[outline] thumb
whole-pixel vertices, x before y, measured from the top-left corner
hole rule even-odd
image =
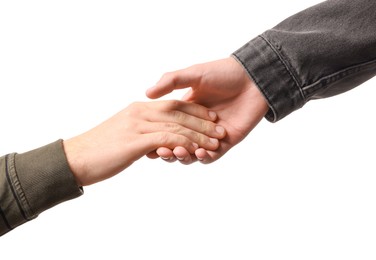
[[[193,92],[194,93],[192,89],[189,90],[189,91],[185,93],[181,99],[182,100],[188,102],[192,102],[194,100],[194,96]]]
[[[146,91],[146,96],[152,99],[158,98],[172,92],[173,90],[182,89],[196,86],[200,80],[200,74],[195,71],[192,66],[185,69],[172,72],[165,73],[157,83]]]

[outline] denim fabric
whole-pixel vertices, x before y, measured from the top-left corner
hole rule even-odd
[[[276,122],[301,107],[310,100],[324,98],[339,94],[349,90],[372,78],[376,73],[376,0],[329,0],[311,7],[288,18],[269,30],[255,38],[233,53],[234,57],[242,64],[268,101],[270,109],[266,116],[269,121]]]
[[[293,111],[301,107],[310,100],[327,97],[341,93],[357,86],[375,75],[376,71],[376,0],[329,0],[294,15],[252,40],[232,54],[244,67],[260,89],[269,103],[270,109],[267,115],[267,119],[274,122],[286,116]],[[0,231],[1,235],[29,220],[34,218],[43,211],[61,202],[80,196],[83,191],[77,185],[67,163],[60,140],[39,149],[22,154],[11,154],[0,158]]]

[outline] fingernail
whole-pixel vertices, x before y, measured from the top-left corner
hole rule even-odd
[[[200,146],[196,143],[191,144],[193,145],[194,149],[198,149],[199,147]]]
[[[209,115],[212,120],[215,120],[217,118],[217,114],[215,112],[211,111],[209,111]]]
[[[185,159],[181,157],[176,157],[179,161],[183,161]]]
[[[210,142],[214,144],[217,144],[218,142],[218,140],[214,138],[210,138]]]
[[[221,126],[216,126],[215,128],[217,133],[221,134],[222,135],[225,131],[225,129]]]
[[[169,157],[160,157],[164,160],[171,160],[173,158]]]

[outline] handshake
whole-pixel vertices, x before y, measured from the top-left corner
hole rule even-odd
[[[261,120],[269,109],[266,100],[250,78],[241,64],[233,56],[224,59],[192,66],[182,70],[166,73],[155,86],[147,90],[146,94],[149,98],[154,99],[161,97],[176,89],[191,88],[181,100],[170,100],[132,103],[126,108],[94,128],[82,134],[63,141],[64,150],[70,167],[79,186],[86,186],[109,178],[117,174],[145,155],[153,159],[161,157],[164,161],[172,162],[177,160],[184,164],[188,164],[198,161],[205,163],[211,163],[223,156],[228,150],[244,139],[247,135]]]
[[[5,165],[0,172],[0,179],[5,180],[0,187],[2,205],[9,205],[4,212],[0,210],[0,236],[20,225],[38,216],[41,212],[67,200],[80,196],[83,192],[82,187],[102,181],[118,174],[145,155],[152,159],[159,158],[169,162],[178,161],[184,164],[189,164],[194,162],[211,163],[223,156],[228,150],[244,139],[247,135],[267,113],[269,108],[265,98],[250,78],[241,64],[233,56],[217,61],[195,65],[185,69],[165,74],[156,85],[146,91],[146,95],[152,99],[160,98],[176,89],[191,88],[181,100],[170,100],[146,102],[135,102],[90,130],[68,139],[58,141],[35,150],[20,154],[15,153],[0,157],[0,165]],[[28,203],[20,202],[19,198],[27,198]]]

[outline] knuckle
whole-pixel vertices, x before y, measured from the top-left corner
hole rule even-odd
[[[142,110],[142,102],[132,102],[128,107],[126,111],[129,116],[135,116],[139,115]]]
[[[172,73],[170,72],[165,72],[162,76],[161,78],[164,79],[168,79]]]
[[[161,132],[157,135],[156,140],[156,142],[159,144],[168,144],[169,142],[169,135],[165,132]]]
[[[201,134],[192,130],[188,130],[182,135],[184,135],[188,138],[196,143],[198,143],[200,145],[204,143],[205,143],[205,136],[204,136]]]
[[[161,78],[161,81],[166,82],[166,83],[175,87],[178,85],[179,81],[179,74],[174,72],[167,72],[163,74]]]
[[[201,120],[200,123],[200,131],[203,133],[210,133],[212,131],[213,127],[213,126],[212,122],[208,122],[208,121]]]
[[[168,112],[172,118],[174,122],[182,123],[185,122],[186,118],[185,114],[183,112],[176,110],[172,110]]]
[[[157,137],[157,138],[156,142],[160,145],[167,146],[165,147],[173,148],[177,146],[183,145],[184,146],[188,143],[187,138],[186,138],[183,136],[169,132],[160,132]]]
[[[175,133],[179,132],[179,126],[173,123],[169,122],[164,122],[163,125],[164,123],[164,127],[167,131]]]
[[[167,72],[163,74],[161,78],[163,81],[171,82],[175,82],[175,78],[173,73],[171,72]]]
[[[164,102],[164,106],[166,110],[171,110],[171,112],[178,112],[174,110],[179,109],[180,105],[180,101],[176,100],[167,100]]]

